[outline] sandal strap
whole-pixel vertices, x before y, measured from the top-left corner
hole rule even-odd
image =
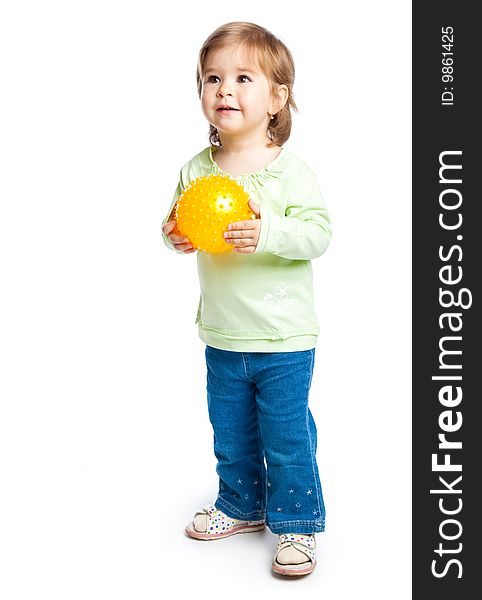
[[[208,504],[203,506],[201,512],[200,510],[199,514],[208,514],[210,517],[217,510],[214,504]]]
[[[279,538],[278,545],[276,552],[276,557],[280,551],[291,546],[304,554],[313,563],[315,559],[315,541],[314,537],[310,536],[295,535],[281,534]]]
[[[219,527],[215,523],[220,523],[223,517],[225,520],[227,526],[231,520],[233,526],[236,522],[236,519],[229,517],[216,508],[214,504],[208,504],[203,506],[201,510],[195,513],[194,518],[198,515],[207,515],[207,531],[214,527]],[[220,531],[216,532],[213,531],[213,534],[220,533]]]
[[[207,504],[202,507],[202,510],[195,513],[195,516],[204,514],[208,515],[210,522],[216,512],[221,513],[215,506],[214,504]],[[261,524],[265,522],[264,520],[255,520],[249,519],[245,521],[249,524],[256,525]],[[242,521],[241,519],[229,517],[230,516],[225,515],[227,519],[235,522],[238,521]],[[223,515],[226,513],[222,513]]]

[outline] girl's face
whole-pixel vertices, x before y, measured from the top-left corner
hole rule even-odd
[[[268,140],[267,129],[270,118],[269,114],[277,112],[273,97],[270,92],[269,81],[256,65],[250,64],[248,54],[242,46],[208,52],[204,69],[201,99],[203,113],[207,119],[219,132],[221,139],[250,137]],[[228,106],[231,110],[222,108]]]

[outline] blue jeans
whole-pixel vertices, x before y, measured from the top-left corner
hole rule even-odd
[[[215,506],[230,517],[245,520],[265,520],[272,533],[311,533],[324,531],[325,525],[325,511],[316,460],[316,427],[308,403],[316,349],[290,352],[233,352],[206,346],[205,352],[207,369],[207,395],[209,416],[214,432],[214,452],[218,462],[216,469],[219,479],[219,491]]]

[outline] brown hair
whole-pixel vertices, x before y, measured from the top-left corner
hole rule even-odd
[[[269,147],[280,146],[287,141],[290,135],[292,122],[291,109],[297,112],[297,107],[294,100],[293,89],[295,70],[292,56],[285,44],[263,27],[247,22],[231,22],[217,28],[205,41],[199,53],[197,72],[197,84],[198,94],[201,99],[202,91],[202,78],[207,55],[210,50],[223,49],[237,44],[245,47],[269,81],[272,92],[276,85],[286,85],[288,89],[288,99],[284,106],[271,120],[268,126],[267,133],[270,140]],[[217,129],[210,123],[209,139],[212,146],[222,146]]]

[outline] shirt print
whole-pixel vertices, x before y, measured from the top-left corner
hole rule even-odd
[[[272,292],[266,292],[263,297],[262,301],[264,305],[271,306],[289,306],[297,303],[298,299],[295,297],[291,287],[289,287],[286,283],[282,283],[275,288]]]

